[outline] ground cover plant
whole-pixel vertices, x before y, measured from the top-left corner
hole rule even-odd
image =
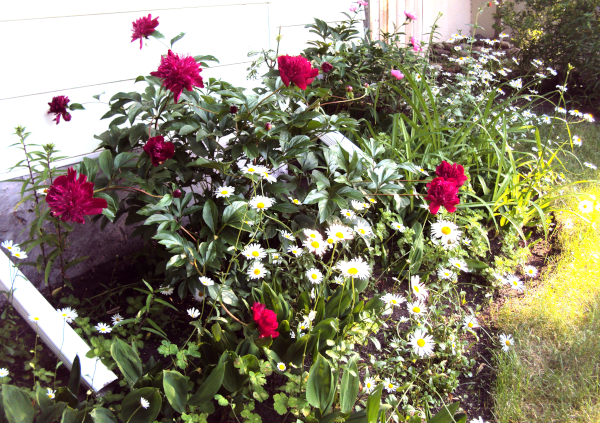
[[[216,78],[203,79],[200,72],[218,58],[175,53],[175,44],[183,35],[171,39],[156,71],[136,79],[135,91],[118,93],[108,100],[108,131],[98,135],[100,155],[65,170],[53,168],[54,146],[28,146],[26,128],[16,130],[30,177],[22,181],[22,202],[33,201],[36,215],[27,241],[3,244],[19,265],[34,265],[48,277],[53,266],[61,266],[59,313],[91,344],[91,354],[121,376],[104,397],[79,397],[77,365],[69,377],[38,364],[38,343],[32,356],[15,344],[4,344],[0,357],[8,363],[0,372],[3,410],[9,422],[42,420],[147,422],[160,421],[295,421],[316,422],[355,421],[466,422],[459,401],[473,393],[456,390],[482,371],[475,351],[480,342],[500,343],[478,317],[496,289],[508,284],[517,293],[526,289],[525,245],[535,237],[547,237],[554,231],[554,217],[582,180],[567,182],[562,161],[578,142],[568,126],[593,121],[593,116],[567,111],[561,84],[551,115],[537,114],[532,108],[551,104],[536,88],[551,68],[526,78],[509,79],[510,61],[491,49],[455,59],[462,72],[450,74],[427,58],[428,41],[412,39],[409,46],[398,46],[403,28],[377,42],[357,34],[354,6],[345,22],[333,27],[318,19],[310,28],[319,38],[297,57],[265,51],[250,75],[264,74],[254,90],[244,90]],[[85,259],[63,260],[72,226],[90,220],[106,226],[120,219],[133,226],[147,247],[133,258],[143,269],[137,281],[109,283],[90,298],[80,297],[67,275],[71,266]],[[149,16],[134,22],[132,41],[148,39],[163,43],[157,20]],[[63,98],[51,101],[57,124],[67,124],[80,105]],[[3,312],[2,338],[10,339],[19,329],[10,305]],[[33,363],[32,378],[20,375],[17,359]],[[347,140],[328,145],[318,139],[343,133]],[[37,246],[45,247],[40,258],[27,262],[28,254]],[[501,346],[507,350],[513,338],[503,336]],[[561,139],[554,138],[559,126],[567,128]],[[471,48],[476,39],[458,35]],[[406,22],[419,18],[406,11]],[[587,205],[597,209],[596,198]]]

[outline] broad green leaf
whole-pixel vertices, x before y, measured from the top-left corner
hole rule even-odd
[[[367,416],[367,423],[377,423],[379,413],[379,409],[381,400],[383,385],[379,384],[375,390],[369,395],[367,402],[367,406],[366,410]]]
[[[319,409],[323,413],[328,407],[331,398],[335,390],[335,382],[330,364],[319,352],[316,360],[311,367],[307,384],[306,398],[309,404]]]
[[[213,233],[213,234],[217,234],[218,210],[216,204],[209,198],[204,205],[203,212],[203,218],[206,223]]]
[[[138,355],[133,348],[123,341],[117,338],[111,345],[111,354],[129,385],[133,387],[133,386],[142,375],[142,364]]]
[[[81,375],[81,369],[79,357],[77,354],[72,365],[70,374],[68,382],[68,388],[73,395],[77,396],[79,391]]]
[[[162,406],[162,399],[158,388],[145,387],[143,388],[134,390],[123,399],[121,406],[121,412],[119,416],[123,422],[134,423],[153,423],[160,411]],[[149,407],[145,408],[141,407],[141,398],[143,398],[149,402]]]
[[[355,360],[352,360],[349,365],[349,368],[345,369],[343,373],[340,389],[340,408],[343,413],[351,412],[356,401],[359,389],[359,385],[358,368]],[[354,372],[354,376],[350,371]]]
[[[205,380],[193,396],[188,401],[188,405],[198,406],[213,399],[214,395],[218,392],[222,384],[225,370],[225,363],[222,363],[217,366]]]
[[[6,384],[2,386],[2,398],[4,410],[9,423],[32,423],[34,418],[35,412],[30,399],[28,395],[20,389],[15,386]]]
[[[448,406],[443,406],[439,412],[428,421],[428,423],[453,423],[456,421],[452,418],[454,414],[458,408],[460,403],[457,401]]]
[[[117,423],[117,420],[113,413],[109,409],[103,408],[96,408],[90,412],[90,416],[91,416],[94,423]]]
[[[112,175],[113,171],[113,159],[112,154],[110,150],[104,150],[100,155],[98,160],[100,168],[107,178],[110,179]]]
[[[186,411],[187,395],[188,391],[186,378],[180,373],[176,371],[169,371],[165,370],[163,373],[163,384],[165,395],[171,405],[177,412],[182,413]]]

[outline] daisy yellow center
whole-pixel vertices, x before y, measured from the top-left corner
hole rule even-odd
[[[511,345],[510,340],[506,340],[505,343],[508,347],[509,346]]]
[[[299,200],[295,199],[293,201],[294,204],[299,204]]]
[[[472,322],[469,322],[468,325],[469,328],[472,328],[474,326]]]
[[[9,250],[12,250],[13,247],[11,246],[5,247]]]
[[[253,172],[256,170],[253,168],[249,168],[248,170],[249,172]]]
[[[419,287],[418,286],[414,286],[414,288],[415,292],[419,293],[420,291],[419,292]]]
[[[101,332],[105,332],[107,330],[105,328],[101,328],[100,330]]]
[[[395,305],[396,303],[397,305],[397,302],[394,298],[393,300],[392,298],[391,303]]]
[[[518,285],[518,283],[515,279],[515,281],[513,281],[513,285],[516,285],[514,286]]]
[[[258,251],[254,251],[250,254],[252,254],[252,256],[257,257],[259,256],[259,252]]]
[[[416,313],[420,313],[421,311],[420,307],[416,306],[414,307],[413,308],[413,312]]]
[[[359,232],[364,235],[366,232],[365,230],[361,228],[360,230],[359,228]]]
[[[531,270],[528,270],[529,273],[533,273],[533,270],[529,269]]]
[[[20,257],[20,253],[16,253],[15,255],[16,257]]]
[[[395,386],[391,383],[389,383],[388,386],[389,389],[393,389],[394,387]]]
[[[261,209],[265,207],[265,204],[263,202],[259,202],[257,205],[257,208]]]
[[[328,238],[327,241],[328,244],[331,244],[335,241],[331,238]]]
[[[39,321],[39,318],[38,317],[34,317],[33,320],[35,321]]]
[[[346,215],[350,217],[352,214],[350,213],[346,213]]]
[[[297,254],[297,250],[292,250],[292,253]]]
[[[341,232],[337,232],[336,235],[339,239],[343,239],[344,238],[344,234]]]
[[[449,273],[447,272],[443,274],[446,276],[449,276]]]
[[[223,190],[222,189],[221,194],[226,195],[228,194],[228,191],[227,190]]]
[[[320,247],[320,243],[316,241],[312,241],[311,244],[312,247],[314,248],[318,248]]]
[[[442,228],[441,231],[444,235],[449,235],[451,233],[451,229],[448,227],[446,226]]]
[[[277,259],[280,257],[278,255],[273,255],[275,256],[272,258]]]
[[[460,263],[456,263],[455,266],[460,268],[461,266],[461,264]]]
[[[254,269],[253,273],[256,275],[259,275],[260,274],[260,270],[258,269]]]
[[[279,368],[280,370],[284,370],[285,368],[285,366],[284,365],[280,365]]]
[[[396,226],[399,230],[401,227],[401,225],[396,225]]]
[[[353,267],[349,269],[348,270],[348,274],[352,275],[356,275],[358,273],[358,269],[354,267]]]
[[[417,342],[417,345],[420,347],[424,347],[425,345],[425,341],[423,339],[419,339]]]
[[[369,382],[366,384],[367,388],[371,388],[372,384]]]
[[[318,275],[316,274],[312,274],[311,276],[313,280],[314,280],[318,279]]]
[[[310,237],[314,239],[316,238],[316,235],[315,234],[311,234]]]

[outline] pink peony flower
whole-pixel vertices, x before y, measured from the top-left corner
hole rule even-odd
[[[439,210],[440,206],[444,206],[448,212],[452,213],[456,211],[456,205],[460,203],[457,195],[458,191],[458,188],[455,180],[451,179],[447,180],[441,177],[437,177],[427,184],[428,190],[425,200],[430,201],[429,207],[431,214],[436,214]]]
[[[107,200],[100,198],[93,198],[94,183],[88,182],[85,175],[80,174],[78,179],[76,179],[77,172],[73,168],[69,168],[66,175],[58,176],[47,190],[46,201],[54,216],[59,217],[63,221],[73,221],[79,223],[85,223],[83,216],[103,213],[101,210],[107,207]]]
[[[168,55],[161,58],[161,62],[157,71],[150,74],[163,80],[163,85],[168,89],[174,93],[174,97],[175,103],[177,103],[184,88],[189,91],[192,91],[194,86],[204,88],[203,79],[199,74],[202,70],[194,58],[189,56],[181,57],[169,50]]]
[[[356,5],[352,5],[352,7],[351,5],[349,9],[350,11],[351,12],[356,12],[358,8]]]
[[[445,161],[444,161],[439,165],[437,166],[436,171],[437,176],[449,180],[451,179],[455,181],[457,187],[461,186],[469,179],[465,174],[463,166],[456,163],[452,165]]]
[[[409,19],[412,20],[417,20],[417,16],[413,13],[408,11],[404,11],[405,16]]]
[[[413,36],[410,39],[410,41],[413,47],[413,51],[416,52],[421,52],[422,50],[422,48],[420,44],[420,41]]]
[[[328,62],[324,62],[321,66],[321,71],[322,69],[323,73],[329,73],[333,70],[333,66],[329,63]]]
[[[391,75],[397,79],[400,80],[404,78],[404,74],[401,71],[393,69],[392,71],[391,69]]]
[[[260,333],[260,338],[269,337],[276,338],[279,336],[278,327],[277,316],[275,312],[266,308],[264,304],[255,302],[252,307],[253,314],[253,318],[257,325],[259,329]]]
[[[171,142],[164,142],[164,137],[160,136],[150,138],[146,143],[143,148],[144,152],[150,156],[153,166],[156,167],[163,163],[167,160],[173,157],[174,153],[174,144]]]
[[[278,65],[282,82],[288,87],[292,82],[300,88],[300,89],[305,90],[318,74],[319,70],[315,68],[312,68],[310,62],[305,58],[301,56],[291,56],[286,55],[278,57]]]
[[[363,0],[358,0],[357,3],[361,6],[366,7],[368,4],[368,2]]]
[[[151,13],[146,17],[142,17],[138,19],[131,24],[133,25],[132,32],[133,30],[132,38],[132,42],[139,38],[140,42],[140,49],[142,49],[143,42],[143,38],[147,38],[154,32],[156,27],[159,25],[158,21],[158,17],[152,19]]]
[[[57,125],[60,121],[61,115],[65,121],[71,121],[71,115],[67,110],[68,104],[70,100],[67,96],[60,96],[56,96],[52,98],[52,101],[48,104],[50,107],[48,114],[53,113],[55,114],[55,118],[53,119]]]

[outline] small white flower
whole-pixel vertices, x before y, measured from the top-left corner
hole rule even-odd
[[[30,321],[37,322],[39,323],[41,320],[39,316],[35,315],[29,315],[28,318]]]
[[[425,169],[421,167],[422,168],[418,168],[419,172],[421,172],[423,175],[428,176],[429,176],[429,174]]]
[[[43,196],[47,195],[48,191],[49,188],[47,187],[45,188],[43,188],[36,190],[36,192],[38,195]]]
[[[373,235],[373,232],[371,226],[362,222],[358,222],[354,227],[355,232],[359,233],[361,236],[365,237],[369,237]]]
[[[438,270],[437,274],[440,279],[452,280],[456,276],[454,272],[448,269],[442,268]]]
[[[523,287],[523,282],[517,277],[514,275],[510,275],[506,277],[506,283],[511,286],[511,288],[520,292],[523,291],[524,285]]]
[[[51,389],[52,388],[47,388],[47,391],[46,396],[50,399],[54,399],[56,391]]]
[[[288,196],[289,199],[293,204],[298,205],[302,204],[303,203],[299,200],[295,198],[290,197]]]
[[[581,145],[582,147],[582,142],[581,138],[577,135],[574,135],[572,140],[573,144],[580,147]]]
[[[257,261],[254,261],[252,265],[248,268],[247,272],[248,276],[252,279],[260,279],[264,278],[266,274],[266,270],[264,266],[261,262]]]
[[[583,165],[591,169],[596,170],[597,170],[597,166],[593,164],[588,162],[584,162]]]
[[[450,266],[463,271],[468,272],[468,268],[466,262],[461,259],[455,258],[450,258],[449,261]]]
[[[512,335],[501,334],[499,337],[500,338],[500,342],[502,346],[502,350],[504,351],[508,351],[513,344],[513,340]]]
[[[246,246],[242,253],[246,258],[251,259],[261,259],[265,257],[266,257],[266,253],[265,249],[261,247],[258,243],[254,243],[247,246]]]
[[[479,417],[471,420],[470,423],[488,423],[484,421],[480,415]]]
[[[142,408],[147,409],[150,405],[149,401],[142,397],[140,397],[140,404]]]
[[[396,391],[398,387],[391,379],[392,378],[386,378],[384,381],[384,387],[388,393],[392,393]]]
[[[412,302],[407,302],[407,308],[410,314],[414,315],[421,316],[425,314],[427,310],[426,306],[423,302],[416,300],[418,301]]]
[[[2,242],[1,246],[5,248],[10,251],[14,248],[18,247],[18,245],[17,244],[13,244],[13,241],[11,240],[6,240]]]
[[[295,239],[294,235],[287,231],[280,231],[281,236],[286,239],[293,241],[295,240]]]
[[[458,228],[458,226],[452,222],[443,220],[441,220],[431,225],[432,236],[438,238],[451,240],[455,242],[459,239],[462,233]]]
[[[320,283],[323,279],[323,275],[319,270],[315,268],[311,268],[306,272],[306,276],[312,284],[316,284]]]
[[[265,171],[261,173],[261,175],[268,183],[272,183],[277,182],[277,178],[274,175],[270,174],[268,170],[265,170]]]
[[[265,172],[267,171],[266,167],[259,165],[248,165],[241,169],[243,173],[248,174],[254,174],[261,175]]]
[[[351,228],[344,225],[336,224],[332,224],[326,231],[328,236],[328,240],[330,237],[334,242],[350,240],[354,238]]]
[[[111,318],[114,326],[115,325],[123,321],[124,320],[122,316],[118,313],[115,314],[111,316]]]
[[[110,333],[112,330],[112,328],[108,325],[104,323],[100,323],[95,326],[95,328],[96,330],[101,333]]]
[[[538,272],[538,270],[534,267],[529,265],[524,267],[524,273],[525,275],[533,278],[533,277],[537,276]]]
[[[295,245],[292,245],[288,247],[288,252],[293,254],[294,256],[298,257],[302,255],[303,254],[303,250]]]
[[[420,282],[420,277],[417,275],[411,277],[411,286],[413,294],[419,299],[421,300],[425,300],[428,296],[429,292],[425,285]]]
[[[354,211],[347,209],[342,209],[340,213],[341,213],[342,216],[348,219],[353,220],[356,216],[354,212]]]
[[[197,302],[201,303],[206,299],[206,295],[204,292],[197,289],[194,289],[193,297]]]
[[[74,310],[69,307],[67,307],[56,311],[67,323],[72,323],[74,319],[78,317],[78,313]]]
[[[327,249],[328,245],[325,240],[319,239],[314,239],[308,238],[304,241],[304,245],[310,252],[320,256],[324,254]]]
[[[365,392],[369,394],[374,390],[376,385],[375,382],[374,378],[366,378],[364,381],[364,388]]]
[[[323,239],[321,234],[318,231],[310,229],[304,229],[303,231],[305,236],[309,239],[316,240],[321,240]]]
[[[22,251],[19,247],[13,246],[13,248],[11,251],[12,256],[18,259],[25,259],[28,257],[26,253],[27,252]]]
[[[8,376],[9,375],[9,371],[5,368],[0,368],[0,378],[3,378]]]
[[[316,317],[317,314],[315,310],[311,310],[308,315],[307,319],[312,322]]]
[[[295,339],[296,337],[296,335],[294,331],[292,329],[290,332],[290,337],[291,339]]]
[[[299,328],[301,332],[309,330],[310,326],[310,321],[307,319],[304,320],[304,321],[299,324],[298,328]]]
[[[279,362],[277,365],[277,369],[282,372],[284,372],[286,370],[286,366],[283,362]]]
[[[352,206],[355,210],[360,211],[364,210],[364,205],[363,203],[356,200],[352,200],[351,203]]]
[[[351,278],[366,279],[371,275],[371,270],[368,265],[362,258],[358,257],[350,260],[351,261],[342,261],[338,262],[337,267],[341,272],[344,277]]]
[[[275,202],[275,200],[271,198],[263,196],[257,195],[259,196],[253,197],[250,201],[250,206],[257,210],[258,211],[262,211],[267,209],[271,207]]]
[[[592,212],[594,209],[594,205],[592,201],[588,200],[584,200],[579,203],[578,208],[581,213],[585,213],[586,214]]]
[[[406,231],[407,229],[402,223],[398,222],[394,222],[392,225],[396,230],[402,233]]]
[[[200,311],[195,308],[190,308],[192,309],[188,309],[187,312],[190,317],[194,319],[200,316]]]
[[[203,276],[202,275],[199,279],[200,283],[205,286],[212,286],[214,285],[214,281],[210,278]]]
[[[414,353],[421,357],[430,356],[433,352],[435,345],[432,335],[427,335],[426,331],[420,329],[416,329],[414,333],[410,337],[409,344],[412,345]]]
[[[399,305],[406,301],[405,298],[400,295],[390,294],[392,293],[386,293],[385,295],[380,298],[383,302],[392,306],[401,306]]]
[[[163,287],[162,284],[159,288],[161,294],[167,296],[173,294],[174,290],[174,288],[172,287]]]
[[[224,186],[222,187],[217,187],[214,192],[217,198],[227,198],[234,194],[235,190],[235,188],[230,186]]]
[[[479,325],[477,319],[472,315],[468,316],[465,316],[463,323],[463,327],[468,330],[472,330],[479,327]]]

